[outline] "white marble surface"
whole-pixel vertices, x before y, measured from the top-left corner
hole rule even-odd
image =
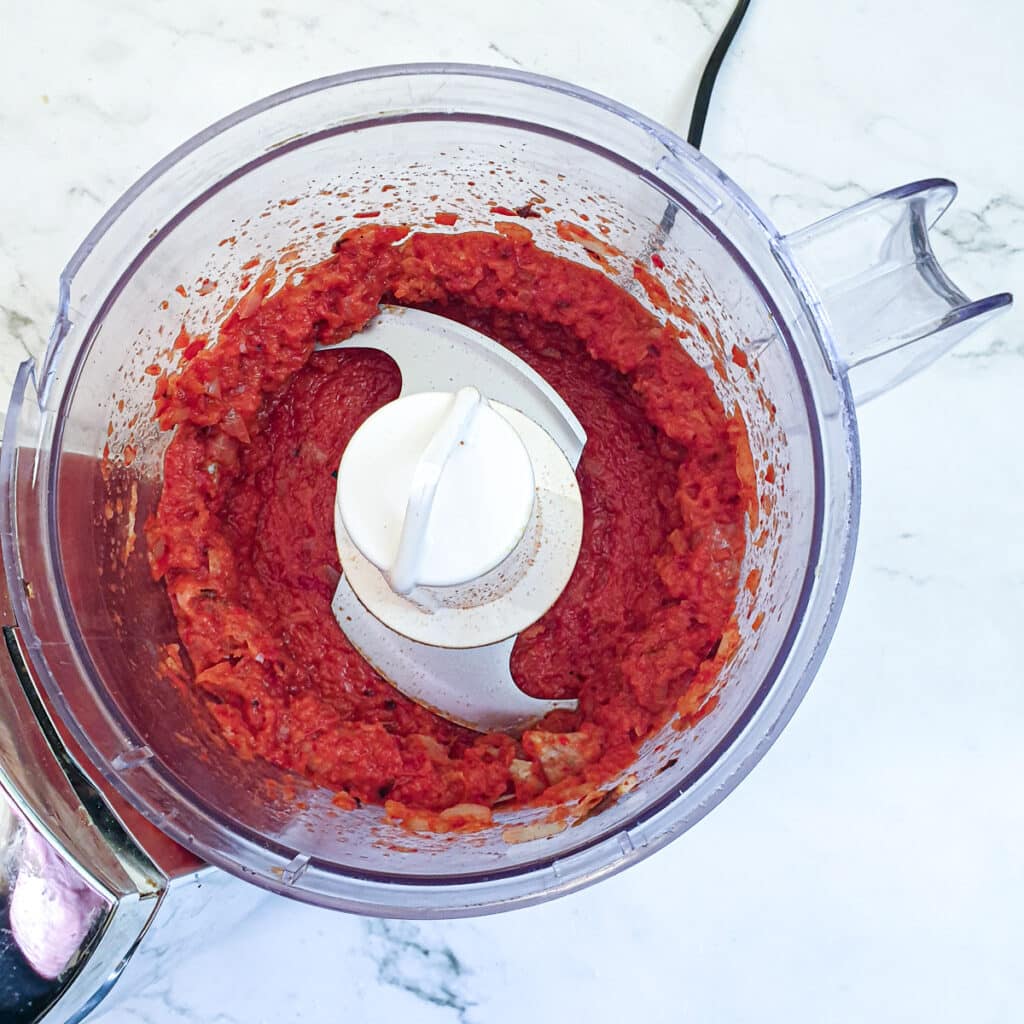
[[[864,507],[858,561],[844,616],[818,680],[780,741],[739,790],[681,841],[625,874],[554,904],[491,919],[431,924],[377,922],[322,912],[268,897],[227,939],[180,948],[166,934],[152,937],[95,1024],[332,1024],[336,1021],[472,1024],[534,1020],[1007,1022],[1022,1019],[1024,933],[1024,671],[1019,646],[1024,598],[1023,469],[1015,451],[1013,414],[1024,394],[1024,303],[922,376],[863,410]],[[514,65],[570,79],[623,100],[682,131],[699,68],[731,5],[729,0],[634,0],[630,3],[442,0],[416,5],[367,0],[234,4],[225,0],[0,2],[0,393],[6,393],[17,360],[45,345],[60,266],[108,204],[168,149],[209,122],[260,95],[308,78],[369,64],[441,58]],[[885,3],[756,0],[719,85],[704,150],[747,188],[785,230],[884,188],[930,175],[951,176],[963,191],[942,225],[939,245],[949,271],[970,294],[1024,287],[1024,136],[1019,115],[1024,88],[1024,8],[1010,0],[897,0]],[[227,879],[221,899],[244,898]]]

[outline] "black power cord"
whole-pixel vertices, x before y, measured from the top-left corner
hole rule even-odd
[[[723,61],[750,4],[750,0],[739,0],[714,47],[702,74],[694,102],[686,141],[696,149],[700,148],[713,89]],[[669,201],[665,208],[658,226],[658,241],[650,243],[656,248],[662,245],[674,226],[677,210],[675,203]]]
[[[714,86],[723,61],[749,6],[750,0],[739,0],[723,30],[708,60],[701,77],[694,102],[687,138],[688,143],[699,150],[701,144],[706,120]]]

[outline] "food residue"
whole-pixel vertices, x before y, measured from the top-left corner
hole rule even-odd
[[[158,377],[154,401],[160,426],[175,433],[165,455],[162,495],[145,529],[152,573],[165,582],[198,693],[226,741],[244,758],[260,758],[334,791],[337,807],[382,804],[391,820],[444,831],[489,827],[493,808],[560,802],[608,782],[634,761],[638,746],[678,711],[689,721],[707,708],[719,661],[736,643],[733,620],[745,544],[745,516],[757,519],[754,472],[741,421],[725,412],[708,376],[678,344],[678,329],[663,323],[604,273],[543,251],[521,223],[504,222],[491,232],[411,233],[404,227],[365,225],[344,233],[329,258],[276,289],[271,266],[228,314],[212,344],[202,334],[189,338],[179,367]],[[340,571],[333,526],[336,469],[347,442],[366,417],[399,394],[396,366],[381,352],[359,348],[358,334],[384,301],[421,309],[466,323],[501,343],[544,376],[578,416],[589,437],[576,473],[584,505],[584,536],[576,570],[556,605],[518,637],[512,657],[513,676],[524,691],[540,698],[578,698],[578,712],[555,711],[520,736],[475,733],[431,713],[398,692],[363,660],[336,623],[330,604]],[[603,264],[620,252],[580,227],[561,222],[558,232]],[[510,843],[561,830],[562,821],[505,832]],[[350,339],[353,346],[317,353],[315,345]],[[453,224],[456,216],[438,213],[436,223]]]

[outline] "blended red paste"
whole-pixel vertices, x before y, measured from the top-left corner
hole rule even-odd
[[[468,804],[564,800],[597,787],[632,762],[638,744],[676,712],[691,721],[706,704],[723,651],[729,646],[745,538],[745,432],[741,421],[726,415],[705,372],[681,349],[677,335],[601,272],[539,250],[523,227],[501,223],[497,233],[419,234],[377,225],[350,230],[336,243],[333,256],[270,294],[272,276],[263,276],[222,324],[215,346],[183,336],[183,367],[156,384],[157,417],[175,435],[166,453],[162,497],[146,529],[152,570],[165,583],[199,692],[227,741],[244,757],[259,757],[338,792],[342,806],[363,802],[435,812]],[[386,355],[357,347],[314,354],[314,344],[347,339],[365,325],[383,301],[418,307],[465,322],[507,346],[548,380],[578,416],[589,437],[577,471],[585,514],[581,554],[568,588],[546,616],[518,637],[511,666],[520,688],[537,697],[579,698],[579,712],[555,712],[522,736],[482,735],[454,725],[402,696],[355,652],[334,620],[330,603],[340,571],[333,530],[334,474],[349,439],[368,414],[399,395],[399,373]]]

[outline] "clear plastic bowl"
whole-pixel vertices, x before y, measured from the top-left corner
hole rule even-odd
[[[98,769],[154,824],[200,856],[261,885],[318,904],[385,916],[461,916],[522,906],[577,889],[642,859],[697,822],[749,772],[785,725],[806,690],[831,636],[850,575],[859,503],[859,460],[852,389],[868,395],[919,367],[1010,300],[1006,295],[971,304],[938,269],[928,246],[928,227],[953,196],[949,182],[925,182],[886,194],[787,238],[780,237],[744,193],[683,140],[631,110],[560,82],[496,69],[424,64],[371,70],[316,81],[268,98],[209,128],[163,160],[123,197],[90,234],[61,277],[59,312],[43,364],[25,363],[19,372],[0,453],[3,558],[19,628],[35,673],[64,722]],[[693,327],[682,343],[709,372],[727,407],[741,413],[748,427],[761,501],[742,572],[761,571],[756,595],[742,590],[738,611],[740,642],[720,679],[716,706],[692,729],[667,728],[645,743],[635,768],[639,785],[597,814],[543,838],[510,844],[506,827],[543,819],[544,811],[499,814],[496,828],[470,836],[411,835],[385,822],[378,806],[342,813],[322,790],[289,796],[290,781],[262,762],[245,762],[194,727],[187,699],[160,676],[160,646],[177,638],[165,592],[149,577],[142,527],[158,496],[164,437],[152,423],[150,364],[164,365],[182,321],[212,327],[248,262],[300,249],[303,263],[326,257],[337,234],[378,210],[380,221],[464,230],[507,218],[492,206],[516,207],[537,196],[552,213],[525,222],[541,246],[586,263],[586,253],[557,235],[558,220],[607,228],[618,283],[648,303],[631,270],[659,252],[666,282],[680,281],[707,331]],[[460,214],[455,229],[432,224],[439,209]]]

